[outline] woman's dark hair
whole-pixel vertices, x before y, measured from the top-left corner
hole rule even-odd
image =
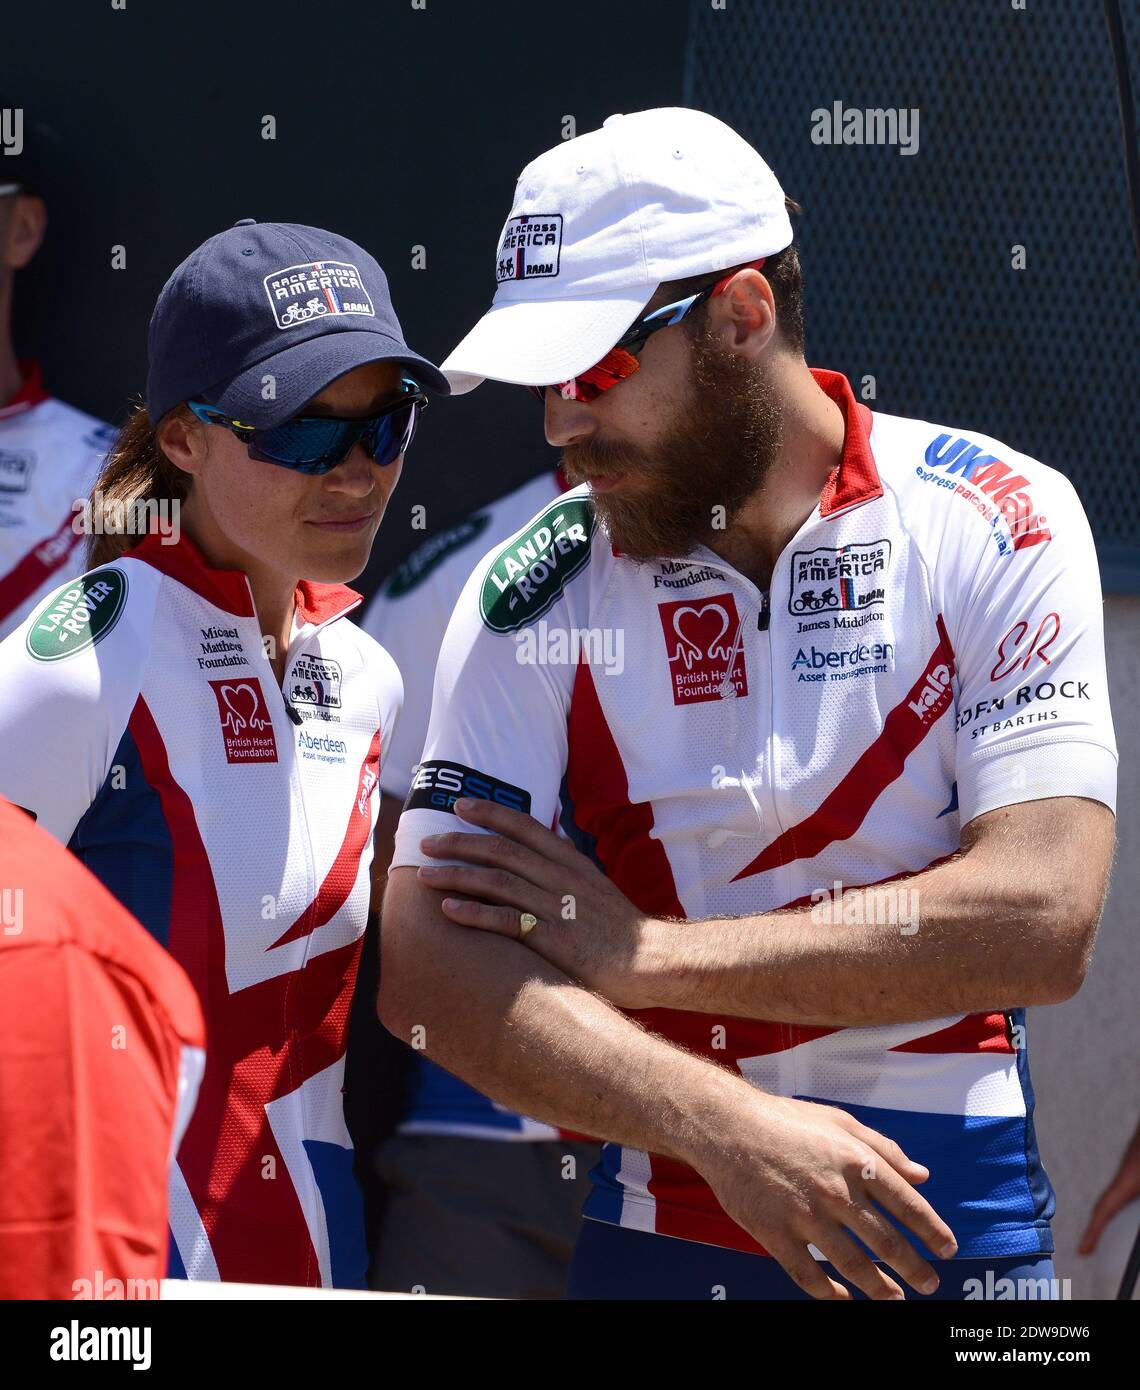
[[[761,272],[771,287],[776,309],[778,331],[785,345],[802,356],[805,346],[801,267],[795,244],[767,257]],[[665,304],[685,297],[709,284],[710,275],[707,273],[664,284],[653,299]],[[784,198],[789,215],[801,213],[803,209],[791,199]],[[724,274],[743,267],[725,267]]]
[[[93,522],[101,512],[131,516],[132,505],[153,499],[179,504],[189,495],[191,476],[169,461],[159,446],[155,429],[149,419],[145,405],[139,403],[133,409],[104,463],[94,488],[91,513]],[[134,547],[143,537],[138,530],[105,529],[96,522],[88,541],[88,567],[94,568],[113,561]]]

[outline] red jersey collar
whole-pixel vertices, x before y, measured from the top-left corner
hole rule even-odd
[[[8,403],[0,408],[0,421],[30,410],[50,397],[42,386],[42,370],[39,363],[30,359],[17,359],[21,374],[21,386]]]
[[[873,419],[871,410],[863,403],[856,401],[847,378],[843,374],[822,369],[810,368],[812,376],[819,388],[843,411],[845,432],[841,462],[829,477],[820,494],[820,515],[827,517],[883,495],[883,488],[871,448],[869,438]]]
[[[127,557],[141,560],[186,586],[215,606],[237,617],[256,617],[251,590],[246,575],[241,570],[225,570],[212,567],[195,543],[183,532],[176,544],[164,544],[159,534],[152,532],[143,538],[136,547],[127,552]],[[296,612],[295,619],[298,626],[320,626],[348,612],[362,602],[362,597],[348,586],[316,583],[301,580],[295,591]]]

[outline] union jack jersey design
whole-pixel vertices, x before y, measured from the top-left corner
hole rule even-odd
[[[86,536],[73,528],[77,515],[74,504],[90,495],[116,431],[110,427],[44,392],[38,364],[22,360],[23,384],[16,397],[0,410],[0,639],[12,631],[34,606],[46,598],[81,561]]]
[[[187,536],[170,546],[151,534],[126,556],[66,584],[0,646],[1,795],[33,812],[168,949],[197,987],[207,1026],[207,1061],[196,1107],[173,1167],[170,1197],[171,1273],[196,1278],[309,1285],[362,1286],[366,1260],[362,1215],[342,1097],[347,1021],[366,918],[380,761],[403,698],[399,676],[388,654],[344,617],[361,599],[346,587],[302,583],[280,687],[266,656],[248,582],[243,573],[211,569]]]
[[[596,522],[586,486],[566,493],[478,566],[460,598],[439,657],[427,743],[399,829],[393,866],[423,864],[422,836],[454,828],[454,792],[499,797],[563,828],[645,913],[693,919],[739,916],[829,897],[842,914],[842,890],[909,876],[958,850],[962,825],[1012,802],[1077,795],[1115,807],[1116,752],[1106,688],[1098,566],[1089,529],[1073,487],[1059,474],[987,437],[869,411],[839,374],[814,371],[816,382],[845,413],[844,453],[812,512],[779,556],[767,594],[706,548],[640,565],[616,553]],[[808,1027],[668,1010],[640,1012],[644,1025],[776,1094],[839,1104],[932,1169],[922,1192],[957,1234],[961,1258],[1051,1251],[1052,1191],[1037,1152],[1021,1012],[940,1018],[887,1027]],[[607,1144],[586,1215],[643,1230],[760,1253],[760,1247],[725,1214],[698,1173],[668,1158]]]

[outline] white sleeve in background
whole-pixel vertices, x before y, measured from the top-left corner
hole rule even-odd
[[[547,471],[432,537],[414,550],[392,573],[370,603],[359,623],[392,655],[404,682],[404,705],[398,728],[381,769],[381,787],[384,794],[403,800],[411,786],[413,771],[423,752],[428,727],[436,663],[453,610],[472,570],[492,544],[505,542],[562,490],[555,474]]]
[[[403,596],[388,597],[389,584],[379,591],[369,607],[362,622],[363,629],[381,645],[394,662],[403,684],[403,707],[381,762],[381,787],[383,794],[403,800],[411,785],[413,769],[421,757],[429,721],[435,665],[451,613],[462,584],[450,580],[450,568],[436,571]]]

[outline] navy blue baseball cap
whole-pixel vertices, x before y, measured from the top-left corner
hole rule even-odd
[[[296,224],[262,223],[247,218],[204,242],[175,270],[161,291],[149,325],[147,410],[153,424],[183,400],[201,398],[234,418],[269,429],[296,414],[331,382],[357,367],[377,361],[397,361],[425,389],[448,395],[450,386],[438,367],[408,348],[392,304],[386,277],[374,258],[352,241],[321,229]]]

